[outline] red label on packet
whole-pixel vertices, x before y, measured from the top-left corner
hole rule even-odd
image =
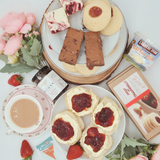
[[[150,91],[144,82],[138,74],[136,71],[135,73],[130,76],[113,88],[123,102],[127,108],[128,108],[150,92]]]

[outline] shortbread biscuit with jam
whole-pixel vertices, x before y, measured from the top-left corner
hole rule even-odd
[[[111,8],[108,4],[103,1],[96,0],[98,1],[94,1],[86,6],[87,7],[84,7],[83,24],[88,30],[96,32],[96,31],[100,31],[102,30],[107,26],[111,19]]]

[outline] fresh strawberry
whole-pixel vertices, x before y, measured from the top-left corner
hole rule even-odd
[[[71,160],[81,157],[83,153],[83,151],[81,147],[82,146],[80,146],[77,144],[73,145],[71,145],[68,150],[67,157],[68,160]]]
[[[8,85],[9,84],[13,86],[18,86],[22,83],[23,77],[20,75],[12,75],[8,81]]]
[[[153,99],[150,104],[150,106],[156,109],[158,105],[157,100],[155,99]]]
[[[141,100],[144,101],[148,101],[150,98],[150,94],[145,95]]]
[[[20,153],[22,158],[24,158],[24,160],[32,160],[33,151],[29,143],[25,140],[23,140],[21,146]]]

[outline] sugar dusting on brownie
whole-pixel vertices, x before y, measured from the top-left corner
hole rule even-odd
[[[59,0],[64,8],[65,11],[68,16],[69,16],[80,10],[84,7],[82,0]]]
[[[44,15],[49,28],[52,34],[54,34],[58,32],[62,31],[70,27],[70,25],[67,17],[65,12],[63,8],[59,8],[59,9],[46,13]]]

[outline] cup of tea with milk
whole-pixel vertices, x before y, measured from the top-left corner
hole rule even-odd
[[[20,133],[28,133],[34,131],[40,124],[42,120],[43,115],[43,111],[40,103],[34,98],[28,95],[20,95],[13,97],[7,104],[5,110],[5,117],[6,121],[10,128],[8,132],[9,135],[12,131],[14,131]]]

